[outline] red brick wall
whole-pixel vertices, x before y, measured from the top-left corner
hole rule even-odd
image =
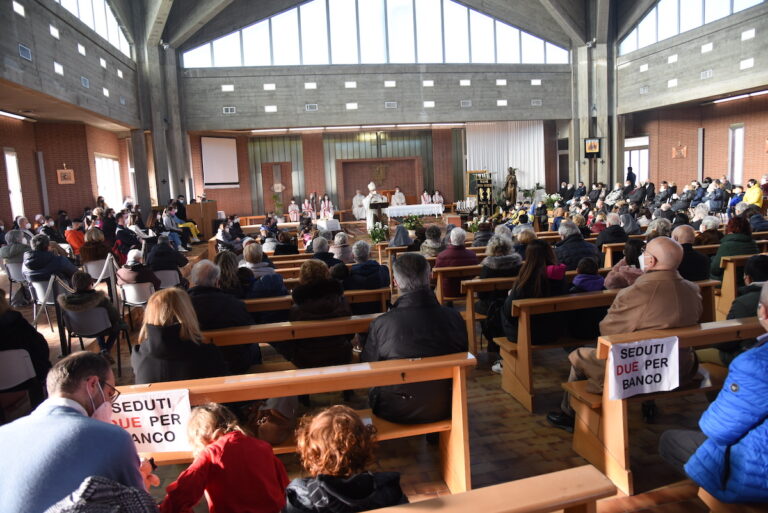
[[[457,200],[454,196],[453,167],[452,138],[452,130],[432,130],[432,147],[433,159],[434,181],[435,188],[440,191],[444,199],[445,203],[451,203]],[[419,197],[423,191],[410,191]]]
[[[33,123],[16,120],[5,117],[0,117],[0,149],[10,148],[16,152],[22,189],[25,214],[31,218],[36,214],[42,212],[41,198],[35,152],[35,132]],[[4,151],[0,155],[0,217],[5,223],[5,227],[10,227],[13,221],[8,188],[7,172],[5,162]]]
[[[675,181],[679,185],[697,178],[698,141],[697,128],[704,127],[704,176],[717,178],[728,172],[728,145],[729,129],[732,124],[745,123],[744,183],[750,178],[758,179],[768,171],[768,156],[766,139],[768,135],[768,95],[725,103],[652,111],[632,114],[632,122],[627,137],[646,135],[650,137],[649,168],[651,181],[658,182],[662,180]],[[683,159],[672,159],[672,149],[679,144],[687,147],[687,157]]]
[[[192,171],[197,195],[204,191],[207,199],[217,201],[217,209],[225,211],[227,215],[235,214],[242,215],[253,215],[252,194],[250,175],[250,166],[248,154],[248,136],[235,136],[236,144],[239,184],[238,188],[219,189],[203,188],[203,181],[201,137],[215,134],[195,133],[189,135]]]
[[[302,147],[304,166],[304,183],[305,195],[308,197],[310,193],[314,191],[321,195],[326,190],[325,179],[323,140],[322,134],[318,133],[302,134]],[[296,202],[301,204],[304,198],[302,198]]]

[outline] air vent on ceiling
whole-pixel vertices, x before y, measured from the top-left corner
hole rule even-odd
[[[32,53],[31,49],[21,44],[18,45],[19,53],[20,57],[27,60],[32,61]]]
[[[460,103],[460,107],[463,108],[468,108],[472,107],[472,100],[461,100]]]
[[[392,101],[388,101],[384,103],[385,110],[386,109],[394,109],[398,108],[398,102]]]
[[[538,107],[543,105],[543,103],[542,99],[532,99],[531,102],[531,106]]]
[[[234,106],[224,106],[222,109],[223,114],[228,115],[236,114],[236,107]]]
[[[305,111],[309,112],[313,112],[318,111],[318,104],[305,104]]]

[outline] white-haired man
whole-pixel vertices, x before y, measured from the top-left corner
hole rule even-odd
[[[449,244],[446,249],[439,253],[436,259],[435,267],[451,267],[473,265],[477,265],[479,261],[476,253],[465,248],[466,232],[460,228],[455,228],[450,232],[449,239]],[[442,293],[444,297],[456,297],[460,295],[460,278],[450,278],[443,281]]]
[[[578,226],[573,221],[562,221],[559,227],[558,232],[562,240],[556,245],[555,252],[560,263],[565,264],[568,270],[575,270],[580,260],[585,257],[598,258],[600,253],[594,244],[585,241]]]
[[[153,284],[155,291],[160,290],[161,282],[148,266],[144,265],[141,250],[133,249],[128,252],[126,262],[117,272],[117,281],[119,285],[144,283],[149,282]]]
[[[624,229],[621,226],[621,221],[618,213],[612,212],[607,215],[606,220],[606,228],[598,234],[595,245],[601,250],[603,244],[618,243],[622,243],[628,241],[628,236]]]

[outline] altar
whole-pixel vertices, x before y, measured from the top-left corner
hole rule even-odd
[[[389,218],[398,217],[405,217],[410,215],[425,216],[431,216],[440,217],[444,210],[444,206],[440,204],[416,204],[412,205],[391,206],[383,210],[384,212]]]

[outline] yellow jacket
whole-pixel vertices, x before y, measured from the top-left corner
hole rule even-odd
[[[743,201],[750,204],[753,204],[759,207],[762,207],[763,197],[763,193],[761,188],[759,184],[755,184],[755,185],[747,189],[743,198]]]

